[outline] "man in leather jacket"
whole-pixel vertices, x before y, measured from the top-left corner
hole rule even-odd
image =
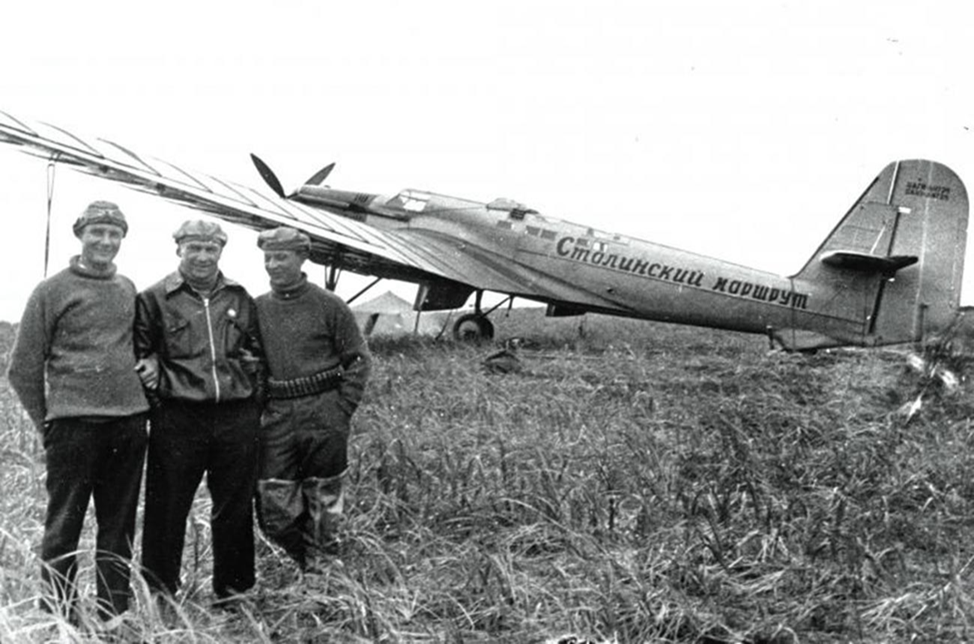
[[[204,473],[212,500],[213,587],[218,601],[232,599],[255,584],[252,498],[256,482],[260,409],[258,401],[263,357],[254,302],[243,286],[225,277],[217,266],[227,237],[218,224],[199,220],[185,222],[174,234],[180,268],[138,295],[135,342],[142,380],[155,404],[150,416],[142,561],[151,590],[171,596],[178,591],[186,522],[197,489]]]

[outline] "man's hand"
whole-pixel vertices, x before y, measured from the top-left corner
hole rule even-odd
[[[135,369],[144,387],[151,391],[157,390],[159,385],[159,375],[158,362],[155,357],[151,356],[138,360]]]

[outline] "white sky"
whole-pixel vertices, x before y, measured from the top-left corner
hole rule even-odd
[[[21,2],[4,10],[0,57],[0,110],[117,142],[137,152],[252,186],[263,186],[247,155],[254,151],[269,163],[289,191],[328,162],[338,162],[328,182],[335,187],[390,194],[406,186],[485,201],[502,196],[526,203],[544,213],[784,274],[796,272],[880,169],[895,159],[922,157],[944,162],[974,186],[971,8],[968,1],[737,0],[611,1],[288,1],[264,3],[171,0],[164,3],[106,2]],[[70,225],[87,203],[101,197],[119,202],[132,227],[116,263],[142,289],[177,266],[170,233],[193,212],[61,167],[55,173],[52,213],[51,274],[79,250]],[[42,277],[47,183],[45,162],[0,145],[0,210],[7,243],[0,257],[0,320],[18,320],[29,292]],[[267,289],[254,233],[226,224],[230,239],[221,268],[257,294]],[[346,280],[338,292],[348,298],[364,281]],[[974,279],[967,279],[961,301],[974,302]]]

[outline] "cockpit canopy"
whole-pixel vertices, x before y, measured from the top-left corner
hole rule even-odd
[[[536,214],[538,211],[516,201],[504,198],[496,198],[487,205],[488,210],[496,210],[509,212],[511,218],[519,220],[524,218],[524,215],[529,213]]]
[[[426,208],[432,196],[430,193],[418,190],[411,189],[407,189],[400,192],[386,203],[386,207],[402,210],[411,213],[420,213]]]

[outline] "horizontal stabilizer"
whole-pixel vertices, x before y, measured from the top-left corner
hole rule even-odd
[[[834,250],[823,253],[820,258],[821,262],[829,266],[861,272],[884,274],[890,275],[906,267],[917,263],[919,257],[910,255],[880,256],[852,251],[842,251]]]

